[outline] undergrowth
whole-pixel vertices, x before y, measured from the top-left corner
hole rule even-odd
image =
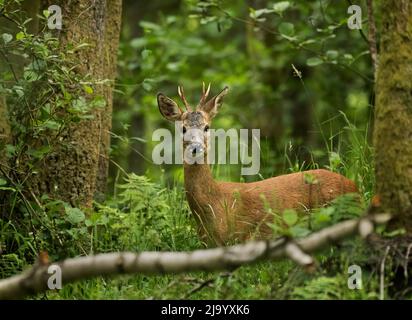
[[[103,203],[95,203],[93,210],[84,212],[59,201],[47,201],[49,215],[41,217],[35,240],[31,234],[23,234],[9,221],[0,220],[1,243],[15,242],[15,252],[0,254],[0,269],[2,278],[18,273],[34,261],[27,258],[27,251],[34,251],[34,242],[49,254],[52,261],[80,255],[118,251],[142,251],[146,250],[163,251],[175,251],[192,250],[203,247],[197,237],[195,225],[186,201],[183,186],[177,183],[172,186],[151,181],[145,176],[139,176],[132,173],[127,175],[122,183],[117,184],[114,195]],[[137,275],[112,278],[102,277],[63,286],[62,290],[39,295],[34,298],[61,299],[160,299],[166,298],[215,299],[377,299],[379,290],[377,266],[370,262],[370,253],[363,241],[352,239],[331,247],[316,255],[319,266],[314,273],[309,274],[289,261],[263,262],[256,265],[241,267],[232,272],[219,273],[201,272],[176,275],[163,275],[155,276]],[[299,215],[292,210],[285,211],[282,220],[285,227],[274,229],[275,235],[300,237],[343,220],[359,217],[367,204],[350,194],[334,200],[330,206],[316,209],[309,215]],[[354,176],[353,167],[362,164],[370,167],[362,169],[363,174],[372,172],[371,163],[364,159],[365,153],[352,155],[362,149],[358,146],[356,150],[349,151],[350,158],[340,155],[330,152],[330,169]],[[348,267],[353,264],[362,266],[363,289],[359,290],[348,289]],[[370,184],[362,185],[370,178],[357,181],[363,198],[369,199]]]

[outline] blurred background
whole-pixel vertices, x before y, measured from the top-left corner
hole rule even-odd
[[[240,167],[235,165],[215,165],[213,169],[217,178],[224,180],[256,180],[291,171],[317,167],[327,167],[345,173],[362,184],[371,182],[363,180],[365,166],[348,164],[348,162],[368,161],[369,151],[365,146],[367,142],[373,102],[373,72],[365,36],[361,30],[350,30],[347,25],[349,1],[301,1],[297,4],[290,1],[271,1],[267,0],[237,1],[154,0],[149,2],[125,0],[118,66],[118,78],[114,103],[111,155],[113,160],[111,171],[112,182],[122,174],[119,166],[127,172],[133,172],[173,183],[183,179],[181,166],[165,165],[161,170],[150,161],[154,144],[151,139],[152,131],[161,127],[174,128],[162,118],[156,105],[156,93],[160,91],[178,101],[177,84],[183,84],[188,101],[195,105],[200,98],[202,82],[212,83],[212,95],[227,85],[231,88],[220,111],[213,123],[213,128],[259,128],[261,132],[261,170],[260,175],[240,177]]]

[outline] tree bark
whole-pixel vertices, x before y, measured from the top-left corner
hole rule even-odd
[[[377,192],[380,196],[383,208],[397,216],[398,226],[404,226],[408,232],[412,233],[412,84],[411,80],[412,60],[412,3],[408,0],[387,0],[382,3],[382,21],[381,40],[376,88],[377,95],[375,116],[374,139],[374,144],[376,156],[376,182]]]
[[[105,193],[108,171],[112,105],[113,84],[116,73],[117,52],[121,22],[121,0],[100,1],[88,0],[64,1],[48,0],[43,3],[43,10],[51,4],[61,6],[63,26],[59,36],[63,49],[67,43],[75,45],[86,43],[91,47],[77,51],[77,57],[80,62],[76,72],[83,76],[88,75],[96,81],[105,80],[110,80],[110,84],[98,84],[94,86],[94,95],[103,97],[106,103],[105,108],[92,110],[92,120],[84,120],[77,124],[71,124],[63,136],[62,147],[55,151],[46,161],[39,192],[49,194],[68,202],[75,206],[91,206],[94,196],[99,196]]]

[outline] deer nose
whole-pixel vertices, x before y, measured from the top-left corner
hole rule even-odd
[[[193,156],[191,157],[196,157],[201,156],[204,152],[204,147],[199,143],[193,143],[188,146],[188,152]]]

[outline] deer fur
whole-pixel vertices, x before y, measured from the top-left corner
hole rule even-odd
[[[233,242],[242,241],[253,238],[266,239],[272,237],[272,229],[266,224],[274,221],[273,214],[282,214],[285,209],[294,209],[301,211],[325,205],[340,195],[347,193],[357,193],[357,188],[354,182],[339,174],[323,169],[306,171],[279,176],[256,182],[246,183],[223,182],[215,181],[207,163],[198,163],[190,164],[184,161],[184,184],[189,205],[198,226],[198,232],[201,240],[211,245],[222,245]],[[194,155],[200,154],[203,159],[207,159],[207,131],[212,119],[217,113],[222,103],[222,98],[228,91],[227,87],[217,95],[206,101],[210,86],[206,90],[203,84],[203,95],[195,111],[191,108],[184,95],[183,88],[178,88],[179,95],[183,101],[187,111],[182,110],[173,100],[159,93],[157,99],[160,112],[167,119],[171,121],[182,121],[183,132],[192,129],[197,129],[197,134],[193,134],[183,142],[184,150],[188,150]],[[273,213],[267,211],[268,206]]]

